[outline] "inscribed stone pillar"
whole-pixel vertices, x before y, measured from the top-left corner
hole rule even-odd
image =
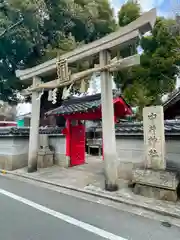
[[[112,81],[110,77],[110,75],[108,71],[105,71],[101,72],[101,93],[102,115],[102,121],[103,141],[103,145],[105,168],[105,186],[106,190],[113,191],[117,190],[117,181],[118,177],[117,170],[117,159],[116,146],[114,116],[113,98],[112,89]],[[110,55],[108,51],[103,51],[101,52],[100,53],[100,66],[102,67],[110,63]]]
[[[172,201],[176,202],[178,198],[177,195],[177,189],[179,184],[179,180],[176,172],[171,172],[166,170],[165,149],[165,140],[164,125],[164,121],[163,106],[152,106],[144,108],[143,113],[144,135],[145,149],[147,164],[148,169],[141,169],[143,168],[133,170],[133,182],[135,185],[134,189],[134,193],[147,197],[154,198],[161,200]]]
[[[164,121],[164,114],[163,107],[161,106],[153,106],[149,107],[145,107],[143,110],[143,121],[144,133],[145,153],[147,163],[147,167],[156,170],[164,170],[166,169],[165,150],[165,142]]]
[[[37,170],[37,156],[39,148],[39,129],[40,111],[40,103],[41,99],[39,97],[39,93],[34,91],[33,93],[32,91],[32,107],[31,120],[30,129],[29,146],[28,165],[28,172],[33,172]],[[40,79],[41,78],[35,77],[33,79],[33,87],[34,87],[41,82]]]

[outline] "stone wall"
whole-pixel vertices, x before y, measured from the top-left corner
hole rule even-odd
[[[123,178],[128,180],[132,178],[132,170],[134,167],[143,166],[144,166],[144,146],[143,139],[141,136],[137,137],[131,136],[133,137],[121,136],[116,136],[116,144],[118,157],[118,161],[119,169],[118,167],[119,173],[119,177]]]
[[[1,169],[12,170],[20,168],[27,166],[28,158],[28,151],[29,141],[28,137],[22,136],[24,137],[18,136],[17,137],[11,136],[4,136],[0,138],[0,167]]]
[[[28,165],[28,156],[29,140],[29,136],[28,132],[26,128],[22,129],[19,133],[16,128],[13,131],[9,132],[8,128],[4,129],[4,130],[0,129],[0,169],[13,170],[25,167]],[[63,167],[68,167],[69,165],[68,159],[66,158],[65,151],[65,137],[61,134],[56,133],[54,134],[49,134],[49,143],[51,147],[54,151],[54,163]],[[49,132],[45,132],[46,135]]]
[[[50,146],[54,152],[55,153],[54,158],[54,162],[55,164],[60,166],[63,167],[67,167],[69,166],[69,162],[67,158],[66,157],[66,150],[65,137],[61,134],[55,134],[53,135],[49,135],[49,142]]]
[[[119,173],[121,177],[126,178],[131,178],[131,171],[133,167],[140,166],[144,166],[144,154],[143,135],[136,136],[132,135],[133,136],[116,135],[117,143],[117,150],[119,161]],[[0,136],[0,168],[3,169],[12,170],[27,166],[28,152],[28,145],[29,143],[28,136]],[[173,136],[171,137],[166,137],[166,150],[167,168],[173,170],[180,171],[180,136]],[[69,162],[65,155],[65,148],[66,150],[65,141],[65,137],[61,134],[49,134],[49,143],[55,153],[54,159],[54,163],[60,166],[65,167],[69,167]]]
[[[117,124],[115,129],[116,133],[118,161],[119,177],[130,180],[132,177],[132,169],[138,167],[146,167],[144,147],[143,134],[143,126],[142,122],[126,122]],[[165,158],[167,161],[167,169],[180,173],[180,122],[178,119],[177,121],[173,120],[169,121],[168,120],[164,122],[165,126],[165,136],[166,140],[165,153]],[[95,128],[90,130],[95,132],[96,138],[101,137],[102,133],[101,127]]]
[[[132,123],[128,124],[127,123],[123,124],[119,124],[116,128],[117,150],[119,162],[119,176],[126,179],[131,179],[132,168],[139,166],[145,167],[144,158],[143,130],[141,123]],[[0,168],[11,170],[27,166],[28,155],[29,133],[29,128],[23,128],[19,129],[15,128],[2,128],[0,131]],[[177,125],[177,122],[169,122],[165,125],[166,135],[166,149],[167,169],[180,172],[180,121]],[[65,145],[65,138],[61,133],[60,135],[61,129],[59,128],[45,128],[40,130],[40,134],[49,134],[49,142],[51,146],[55,153],[54,159],[54,163],[63,167],[69,167],[69,159],[66,158],[65,153],[66,146]],[[101,136],[101,129],[95,129],[97,136]]]
[[[116,136],[117,142],[117,150],[119,165],[119,177],[127,179],[131,179],[132,168],[139,167],[146,167],[146,164],[144,160],[145,158],[144,146],[143,137],[142,135],[134,135],[128,136],[122,135],[118,135]],[[173,171],[180,173],[180,135],[172,136],[166,136],[165,154],[165,158],[167,162],[167,169]]]

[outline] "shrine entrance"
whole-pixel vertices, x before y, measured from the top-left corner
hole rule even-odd
[[[63,133],[66,137],[66,155],[69,159],[70,166],[75,166],[84,164],[86,160],[86,148],[85,150],[86,140],[85,121],[101,120],[102,116],[101,109],[101,94],[97,94],[88,96],[69,99],[64,101],[60,107],[50,111],[45,115],[49,115],[62,116],[66,119],[66,127],[63,131]],[[117,118],[122,118],[127,115],[131,115],[132,111],[130,107],[121,96],[114,96],[113,100],[114,108],[114,115],[115,123]]]
[[[70,166],[73,166],[80,165],[85,163],[85,128],[84,124],[81,123],[81,121],[72,121],[70,125]]]

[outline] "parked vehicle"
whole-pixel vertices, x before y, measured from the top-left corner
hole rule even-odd
[[[17,123],[14,121],[0,121],[0,127],[12,127],[10,126],[14,127],[17,127]]]

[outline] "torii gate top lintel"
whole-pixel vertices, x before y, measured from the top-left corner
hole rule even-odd
[[[136,20],[124,27],[119,29],[119,30],[104,37],[91,43],[85,45],[65,54],[60,57],[63,59],[67,59],[67,63],[72,63],[82,59],[90,57],[104,50],[111,50],[118,47],[134,42],[138,40],[140,34],[144,34],[152,29],[155,23],[156,19],[156,9],[153,9],[146,13],[145,13]],[[52,59],[46,62],[31,68],[23,70],[16,70],[16,76],[22,80],[28,80],[34,77],[39,76],[39,77],[48,75],[56,71],[57,58]]]

